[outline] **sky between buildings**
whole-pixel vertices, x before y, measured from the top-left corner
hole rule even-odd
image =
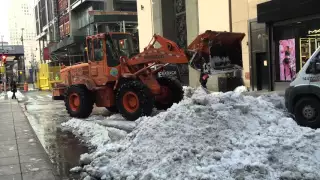
[[[1,21],[0,35],[4,35],[4,41],[8,41],[9,40],[8,23],[8,14],[9,4],[9,0],[0,0],[0,8],[1,6],[0,15],[1,19],[0,23]],[[1,38],[0,40],[1,42]]]

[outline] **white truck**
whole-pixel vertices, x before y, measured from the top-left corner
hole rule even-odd
[[[290,83],[290,87],[286,89],[285,94],[285,104],[289,112],[293,114],[296,120],[299,125],[308,127],[313,128],[320,128],[320,48],[318,48],[313,54],[310,58],[305,64],[296,76],[296,78]]]

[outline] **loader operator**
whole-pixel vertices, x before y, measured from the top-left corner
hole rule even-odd
[[[206,89],[207,89],[207,83],[209,76],[210,72],[211,74],[210,68],[211,70],[210,61],[210,56],[209,54],[204,52],[200,52],[199,57],[201,57],[197,60],[201,61],[201,67],[200,65],[201,70],[200,73],[200,77],[199,81],[202,87]],[[212,41],[208,42],[210,41],[207,39],[204,40],[204,44],[207,44],[209,46],[211,45]]]

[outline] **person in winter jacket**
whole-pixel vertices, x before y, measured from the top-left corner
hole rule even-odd
[[[211,73],[210,69],[211,69],[209,58],[210,59],[208,54],[202,53],[202,61],[203,63],[201,67],[200,78],[199,80],[202,87],[207,89],[207,83],[209,76],[210,72]]]
[[[12,99],[17,99],[15,94],[17,91],[17,86],[15,81],[12,81],[11,86],[11,91],[13,92]]]

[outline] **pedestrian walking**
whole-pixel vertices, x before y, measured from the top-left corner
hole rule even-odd
[[[12,97],[12,99],[17,99],[15,94],[17,91],[17,86],[15,81],[12,81],[11,86],[11,90],[13,94]]]

